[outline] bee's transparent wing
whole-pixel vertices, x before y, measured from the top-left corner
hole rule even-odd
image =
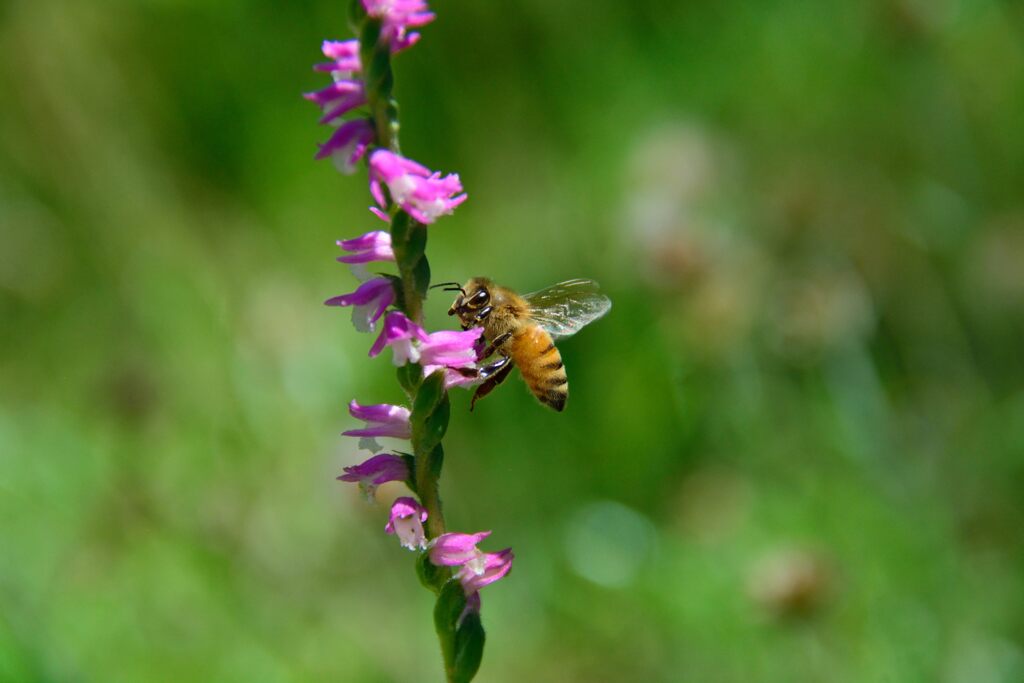
[[[576,279],[559,283],[524,296],[531,308],[530,316],[554,337],[566,337],[576,333],[585,326],[606,314],[611,309],[611,301],[599,291],[598,284],[592,280]]]

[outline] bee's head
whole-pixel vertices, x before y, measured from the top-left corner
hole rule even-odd
[[[458,316],[464,328],[468,329],[476,315],[481,309],[488,305],[491,299],[490,291],[491,281],[485,278],[478,277],[470,279],[465,285],[460,287],[455,283],[447,283],[446,291],[455,291],[459,292],[449,310],[448,314]]]

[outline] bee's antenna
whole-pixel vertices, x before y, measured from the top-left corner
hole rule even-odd
[[[466,293],[464,289],[456,282],[442,282],[444,283],[439,283],[432,286],[429,288],[432,289],[442,287],[444,288],[444,291],[458,291],[465,295]]]

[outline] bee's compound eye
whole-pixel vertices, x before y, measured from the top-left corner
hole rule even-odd
[[[472,296],[469,303],[476,308],[484,305],[489,301],[489,292],[485,289],[480,289]]]

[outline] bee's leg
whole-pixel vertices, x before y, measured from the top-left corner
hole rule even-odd
[[[511,368],[510,364],[511,358],[507,356],[501,356],[499,359],[481,368],[479,368],[477,376],[486,380],[490,379],[504,368],[508,367]]]
[[[487,379],[482,384],[478,386],[471,400],[470,411],[472,411],[476,401],[484,397],[507,378],[514,366],[511,362],[509,357],[505,356],[491,364],[480,369],[479,374]]]
[[[474,379],[487,379],[504,367],[509,360],[509,357],[503,356],[496,361],[482,367],[450,368],[465,378]]]
[[[493,306],[487,306],[479,310],[473,318],[473,322],[469,324],[465,323],[462,324],[462,330],[468,330],[474,327],[482,326],[483,321],[490,315],[493,310]],[[480,356],[481,359],[486,356]]]
[[[500,347],[512,337],[512,332],[506,332],[498,337],[482,351],[478,357],[481,360],[485,359],[493,355],[499,347]]]

